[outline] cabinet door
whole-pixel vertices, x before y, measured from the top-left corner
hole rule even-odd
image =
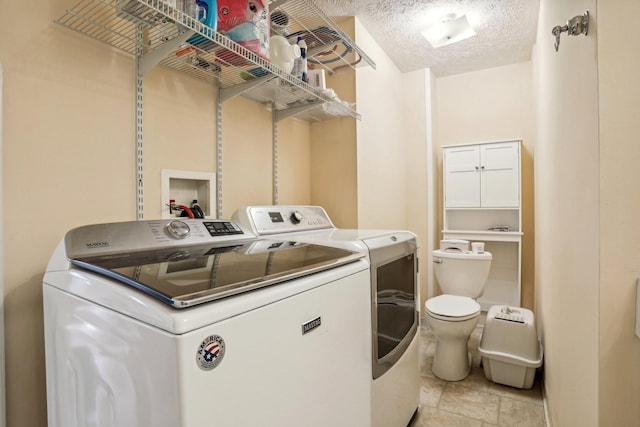
[[[481,207],[518,207],[520,204],[519,144],[518,142],[502,143],[480,145],[481,189]]]
[[[449,208],[462,207],[480,207],[480,198],[479,147],[475,145],[471,146],[450,147],[443,149],[444,157],[444,192],[445,206]]]

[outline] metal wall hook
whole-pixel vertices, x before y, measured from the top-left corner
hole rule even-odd
[[[578,15],[569,20],[564,26],[557,26],[552,29],[552,35],[555,36],[555,41],[554,45],[556,52],[558,51],[560,42],[560,37],[563,32],[565,32],[569,35],[574,35],[574,36],[582,34],[586,35],[588,34],[589,20],[589,12],[587,9],[582,16]]]

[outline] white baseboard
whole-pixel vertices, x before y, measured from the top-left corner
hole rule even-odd
[[[545,423],[546,427],[553,427],[552,421],[551,419],[549,407],[547,399],[546,386],[544,379],[541,382],[542,397],[544,409]]]

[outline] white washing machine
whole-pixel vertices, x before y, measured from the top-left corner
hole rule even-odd
[[[365,254],[371,265],[371,376],[371,425],[375,427],[406,427],[418,409],[420,390],[419,351],[419,301],[417,277],[417,242],[415,234],[405,231],[353,229],[339,229],[335,227],[324,209],[318,206],[252,206],[244,207],[235,212],[232,219],[254,231],[255,235],[286,241],[290,240],[331,246]]]
[[[370,381],[371,349],[369,264],[362,253],[315,244],[256,238],[253,233],[230,221],[194,219],[145,221],[84,226],[68,232],[51,257],[43,282],[48,420],[49,427],[198,427],[204,425],[249,427],[292,426],[370,426]]]

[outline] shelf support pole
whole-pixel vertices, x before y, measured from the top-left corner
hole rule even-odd
[[[136,91],[135,98],[136,120],[136,204],[137,208],[136,215],[137,220],[142,220],[144,216],[143,177],[144,179],[143,168],[143,74],[141,70],[141,63],[140,59],[142,55],[143,37],[143,29],[142,24],[136,24],[136,46],[135,69],[135,83]]]
[[[223,172],[222,168],[223,160],[222,123],[222,104],[223,102],[221,92],[221,84],[218,78],[216,85],[217,90],[216,91],[216,188],[217,186],[216,195],[216,218],[223,218],[223,205],[222,192],[223,188],[222,186]]]
[[[273,190],[273,205],[278,205],[278,190],[279,186],[278,177],[278,123],[276,119],[277,112],[276,108],[275,103],[271,102],[272,116],[272,158]]]

